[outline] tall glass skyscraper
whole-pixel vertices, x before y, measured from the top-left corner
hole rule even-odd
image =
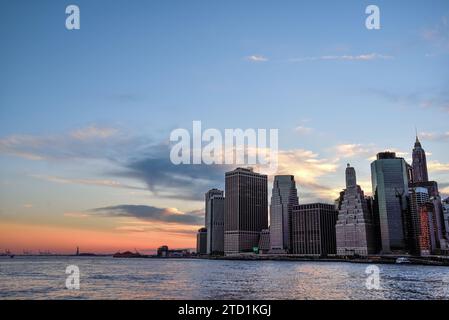
[[[381,236],[381,247],[382,253],[388,253],[396,251],[407,251],[407,197],[409,180],[407,164],[405,160],[396,156],[395,152],[382,152],[377,155],[377,159],[371,163],[372,189],[378,212]]]
[[[294,176],[290,175],[279,175],[274,178],[271,201],[270,208],[270,251],[274,253],[285,253],[291,251],[291,247],[290,230],[292,209],[294,205],[298,205],[298,199],[296,186]]]

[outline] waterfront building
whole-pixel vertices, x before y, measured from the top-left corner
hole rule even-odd
[[[376,214],[379,218],[381,253],[402,252],[408,251],[407,245],[408,215],[407,200],[409,180],[409,172],[407,163],[403,158],[397,157],[394,152],[382,152],[377,155],[377,159],[371,163],[371,168],[372,188],[375,204]]]
[[[439,249],[444,249],[447,245],[443,212],[442,204],[437,182],[433,181],[429,181],[425,151],[423,148],[417,136],[413,150],[412,157],[413,168],[412,173],[413,178],[410,184],[410,188],[427,188],[429,200],[433,205],[434,211],[433,217],[435,222],[435,231],[437,235],[436,240],[436,247]],[[413,214],[417,213],[412,212]]]
[[[421,209],[425,204],[429,203],[429,196],[428,189],[421,187],[416,187],[414,188],[410,188],[409,193],[409,207],[411,219],[411,223],[410,238],[409,240],[410,244],[410,249],[411,253],[417,254],[421,254],[422,250],[430,252],[430,249],[427,249],[427,240],[423,242],[422,238],[430,240],[430,236],[427,231],[423,234],[423,230],[427,230],[428,218],[428,212],[423,213]],[[427,217],[422,222],[422,219],[424,214]],[[426,249],[423,249],[423,243]],[[430,247],[430,241],[429,244]]]
[[[420,256],[421,255],[430,255],[431,251],[430,231],[430,227],[431,223],[429,223],[429,218],[427,210],[423,207],[420,207],[419,212],[420,225],[419,226],[420,228],[418,238],[419,244],[419,248],[418,248]]]
[[[445,235],[447,240],[449,240],[449,197],[444,200],[443,199],[442,205],[444,221],[445,229]]]
[[[268,253],[270,249],[270,229],[264,229],[261,231],[260,238],[258,248],[258,252],[261,253]]]
[[[341,202],[340,200],[338,219],[336,225],[337,254],[342,256],[351,255],[359,255],[364,256],[375,253],[374,228],[371,219],[371,214],[369,210],[368,204],[363,191],[359,185],[357,185],[355,169],[348,164],[345,172],[346,180],[346,188],[341,194]]]
[[[338,213],[333,204],[315,203],[310,204],[293,205],[292,214],[292,223],[291,227],[292,237],[292,252],[295,254],[319,256],[324,256],[336,254],[336,235],[335,226],[337,221]]]
[[[449,255],[449,197],[442,201],[442,210],[443,216],[444,230],[445,228],[444,235],[445,233],[444,238],[440,242],[442,254]]]
[[[254,172],[252,168],[238,168],[225,174],[225,204],[224,227],[224,246],[225,254],[234,254],[244,252],[252,252],[254,248],[258,246],[259,242],[260,232],[268,227],[267,176]]]
[[[197,246],[196,250],[197,254],[201,254],[202,255],[207,254],[207,229],[203,227],[204,228],[200,228],[197,233]]]
[[[420,245],[420,255],[429,255],[436,252],[437,246],[437,234],[435,216],[433,203],[427,202],[419,207],[420,225],[419,243]]]
[[[270,252],[275,253],[286,253],[291,251],[291,234],[290,230],[292,209],[294,205],[298,205],[298,199],[296,185],[293,175],[279,175],[274,177],[270,209]]]
[[[210,189],[205,195],[205,203],[207,238],[207,248],[206,253],[211,255],[222,255],[224,252],[224,211],[225,199],[223,195],[223,191],[216,189]]]
[[[157,250],[157,256],[160,257],[167,257],[168,255],[168,253],[169,249],[167,245],[162,245],[164,246],[160,246]]]

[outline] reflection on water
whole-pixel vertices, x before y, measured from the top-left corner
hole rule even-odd
[[[379,265],[381,290],[367,290],[365,284],[366,278],[365,269],[368,265],[362,264],[315,262],[270,261],[232,261],[177,259],[115,259],[107,257],[17,257],[13,259],[0,258],[0,298],[7,299],[449,299],[449,268],[445,267],[398,265]],[[81,275],[80,281],[81,289],[77,291],[67,290],[65,286],[66,275],[65,270],[67,265],[78,265]]]

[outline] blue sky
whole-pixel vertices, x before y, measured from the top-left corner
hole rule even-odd
[[[168,152],[165,144],[173,128],[191,128],[193,120],[201,120],[204,128],[278,128],[284,171],[298,175],[300,201],[331,201],[338,190],[344,187],[344,167],[347,161],[356,167],[361,185],[369,194],[369,164],[376,152],[391,149],[410,159],[416,125],[428,155],[431,178],[439,182],[444,194],[449,194],[449,1],[113,1],[93,1],[3,1],[0,13],[0,37],[2,41],[0,60],[0,160],[1,171],[0,221],[10,224],[24,224],[98,230],[125,230],[116,217],[92,217],[91,209],[123,205],[145,205],[161,209],[174,208],[185,214],[201,215],[203,193],[209,188],[222,186],[222,174],[227,168],[173,168],[167,163]],[[81,30],[68,31],[65,27],[65,7],[77,3],[81,12]],[[365,9],[368,4],[378,4],[381,14],[381,30],[367,30]],[[147,232],[157,233],[171,227],[166,224],[154,225],[158,218],[149,214]]]

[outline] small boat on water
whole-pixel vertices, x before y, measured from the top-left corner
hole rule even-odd
[[[406,257],[400,257],[396,259],[396,264],[409,264],[412,262]]]

